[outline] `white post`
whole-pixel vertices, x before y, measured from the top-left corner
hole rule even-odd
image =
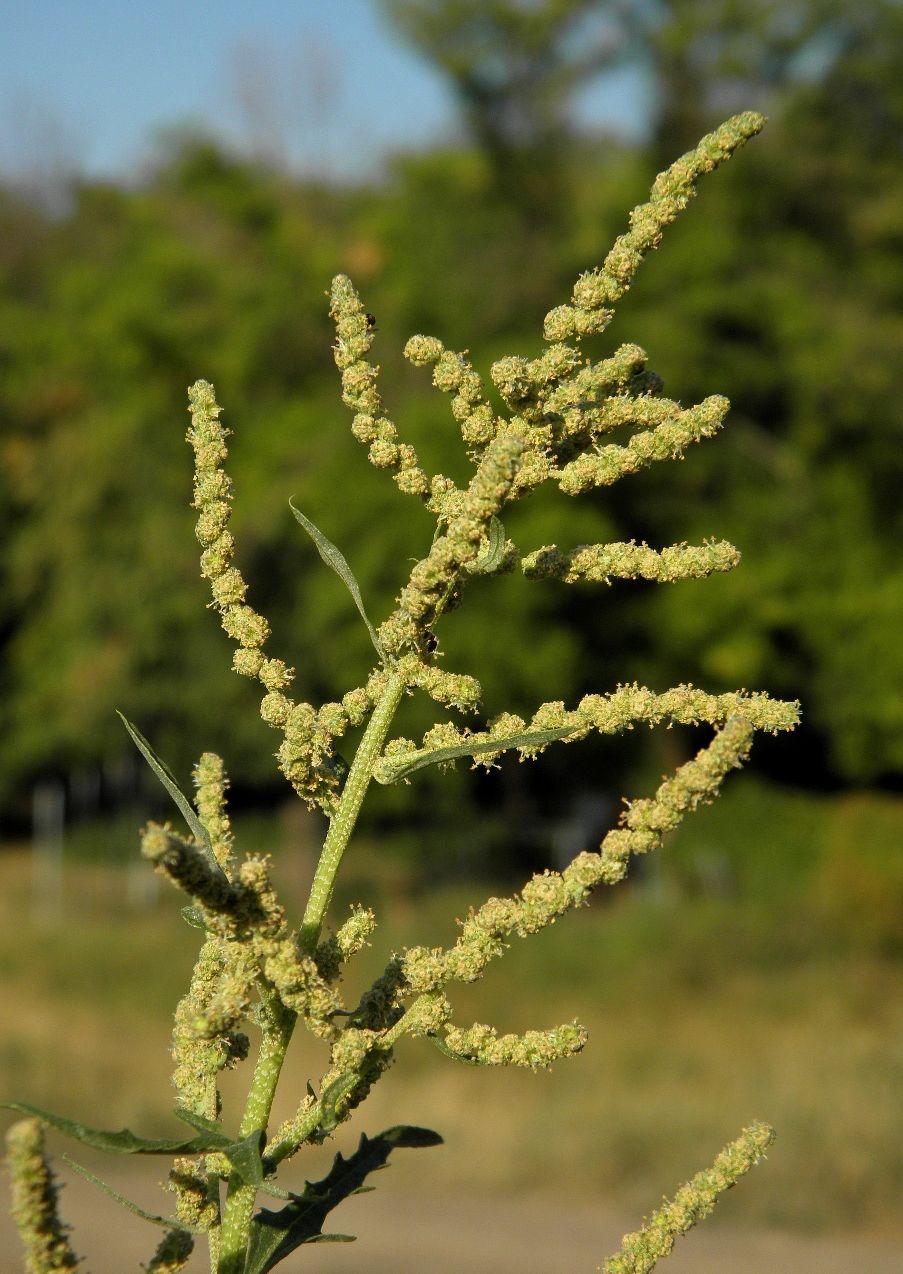
[[[36,785],[33,791],[32,812],[32,915],[39,923],[56,924],[61,921],[63,909],[63,864],[65,813],[65,793],[63,785],[59,780],[48,780]]]

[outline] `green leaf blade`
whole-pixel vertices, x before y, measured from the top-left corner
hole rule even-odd
[[[226,1151],[234,1144],[231,1139],[221,1133],[210,1131],[201,1132],[191,1139],[181,1138],[152,1139],[140,1137],[127,1128],[114,1131],[96,1129],[26,1103],[4,1102],[0,1106],[36,1118],[62,1134],[96,1149],[119,1154],[182,1154],[189,1155],[217,1150]]]
[[[374,771],[374,778],[380,783],[386,785],[402,780],[418,770],[432,764],[440,764],[466,757],[475,757],[488,752],[500,752],[521,747],[544,746],[549,743],[561,740],[575,733],[576,726],[525,731],[495,739],[482,739],[478,736],[464,743],[433,750],[424,750],[398,756],[380,758]]]
[[[267,1274],[288,1255],[306,1243],[329,1241],[351,1241],[353,1236],[324,1234],[321,1227],[329,1213],[345,1199],[360,1191],[367,1175],[384,1167],[393,1149],[426,1147],[442,1143],[442,1138],[434,1131],[412,1126],[396,1126],[371,1139],[362,1135],[357,1151],[347,1159],[338,1154],[328,1175],[319,1182],[306,1184],[303,1193],[294,1196],[289,1204],[277,1212],[263,1209],[256,1214],[252,1222],[244,1274]]]
[[[262,1151],[265,1141],[265,1130],[257,1129],[242,1140],[232,1144],[223,1151],[235,1172],[245,1184],[261,1187],[264,1183],[264,1172],[262,1158]]]
[[[88,1169],[64,1153],[61,1158],[71,1169],[97,1187],[125,1208],[146,1221],[169,1230],[179,1230],[195,1235],[201,1235],[206,1232],[199,1227],[189,1225],[177,1219],[148,1212],[133,1201],[123,1195]]]
[[[488,529],[487,544],[476,560],[468,568],[468,572],[472,575],[491,575],[498,571],[506,561],[506,536],[503,524],[497,515],[492,515]]]
[[[208,835],[191,802],[180,789],[174,775],[166,763],[159,757],[143,734],[117,708],[116,712],[138,750],[180,811],[194,838],[201,847],[212,867],[222,875],[222,871],[213,854]]]
[[[386,653],[379,640],[377,633],[366,612],[358,583],[346,559],[337,546],[328,539],[311,520],[306,517],[290,499],[289,504],[294,516],[313,541],[322,560],[336,573],[346,586],[366,626],[373,645],[383,664],[388,662]]]

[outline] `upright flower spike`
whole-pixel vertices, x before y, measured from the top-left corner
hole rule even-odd
[[[196,794],[196,806],[199,818],[209,837],[211,849],[219,865],[228,873],[231,858],[232,838],[231,825],[226,806],[226,794],[228,787],[228,780],[222,760],[215,753],[204,752],[193,772]]]
[[[263,656],[263,648],[271,632],[267,620],[244,602],[247,586],[239,570],[233,564],[234,540],[227,527],[231,517],[232,485],[222,466],[227,457],[227,431],[220,419],[222,412],[211,384],[200,380],[189,389],[191,424],[187,437],[195,452],[194,507],[199,510],[196,534],[202,546],[201,573],[210,580],[214,604],[219,611],[224,630],[239,644],[232,661],[235,672],[259,680],[266,692],[260,706],[261,718],[285,735],[277,754],[281,769],[296,791],[310,804],[330,809],[340,780],[333,762],[333,740],[346,730],[352,718],[340,705],[325,705],[339,710],[325,719],[309,703],[296,704],[285,692],[296,674],[282,660]]]
[[[649,1219],[640,1230],[625,1236],[619,1252],[604,1262],[601,1274],[651,1274],[658,1261],[671,1253],[675,1241],[711,1213],[720,1194],[730,1188],[762,1158],[775,1137],[774,1130],[765,1124],[755,1123],[746,1129],[718,1155],[711,1168],[702,1171],[679,1189],[672,1201],[666,1201]]]
[[[216,1121],[220,1113],[220,1097],[217,1084],[220,1073],[248,1054],[248,1038],[237,1029],[248,1008],[253,974],[245,975],[242,992],[235,993],[235,983],[241,984],[235,965],[236,955],[220,938],[207,937],[194,968],[188,991],[177,1006],[172,1041],[172,1055],[174,1063],[173,1084],[178,1094],[180,1106],[204,1118]],[[223,999],[224,985],[230,985],[232,1003],[231,1014],[212,1007]]]
[[[451,410],[460,428],[462,437],[475,459],[496,434],[497,420],[491,405],[487,400],[481,379],[464,353],[454,353],[447,350],[438,338],[419,335],[409,338],[403,354],[415,366],[434,365],[433,384],[443,392],[452,395]],[[441,507],[434,510],[441,513]]]
[[[635,274],[646,255],[660,243],[664,228],[673,222],[696,194],[696,185],[701,176],[713,171],[765,126],[765,117],[755,112],[746,112],[731,118],[701,140],[697,147],[680,158],[655,180],[649,202],[635,208],[630,216],[630,229],[618,238],[600,268],[583,275],[575,285],[571,304],[554,309],[545,317],[544,337],[551,342],[561,342],[604,330],[612,316],[611,308],[628,290]]]
[[[507,437],[496,438],[487,449],[461,501],[459,511],[448,522],[445,533],[437,536],[427,556],[415,565],[398,599],[398,608],[380,629],[380,637],[387,650],[400,656],[406,648],[417,651],[432,624],[443,611],[465,578],[467,567],[477,559],[491,521],[502,509],[510,493],[518,469],[523,447],[518,439]]]
[[[25,1252],[25,1268],[28,1274],[54,1274],[78,1269],[80,1261],[71,1248],[66,1231],[59,1218],[57,1206],[58,1188],[45,1156],[42,1126],[38,1120],[29,1118],[14,1123],[6,1134],[7,1160],[12,1186],[12,1212]]]
[[[411,445],[399,443],[397,428],[386,414],[377,386],[378,369],[369,363],[366,357],[373,343],[374,325],[351,281],[344,275],[338,275],[332,282],[330,313],[336,324],[335,362],[341,372],[343,401],[356,412],[351,430],[358,440],[369,446],[369,458],[374,467],[391,469],[400,491],[426,498],[431,485]]]

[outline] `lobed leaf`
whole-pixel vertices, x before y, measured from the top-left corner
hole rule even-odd
[[[367,1175],[384,1167],[392,1151],[399,1147],[418,1148],[441,1144],[442,1138],[433,1131],[413,1126],[392,1127],[371,1140],[363,1133],[357,1151],[348,1159],[338,1153],[328,1175],[319,1182],[306,1184],[303,1192],[294,1196],[289,1204],[278,1211],[263,1209],[256,1214],[252,1222],[244,1274],[266,1274],[287,1256],[305,1243],[328,1241],[351,1241],[352,1236],[323,1234],[322,1226],[328,1214],[346,1198],[360,1192]]]

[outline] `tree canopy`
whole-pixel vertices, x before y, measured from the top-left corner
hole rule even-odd
[[[454,81],[470,131],[467,143],[396,159],[380,185],[332,189],[239,159],[205,137],[177,138],[138,188],[81,182],[64,214],[43,213],[7,188],[0,196],[0,643],[0,788],[6,801],[27,780],[108,755],[123,746],[113,708],[120,707],[181,766],[202,746],[222,749],[247,784],[269,771],[270,739],[242,683],[230,675],[228,646],[206,606],[191,525],[184,389],[200,376],[213,380],[233,431],[238,554],[302,683],[325,698],[344,664],[365,665],[368,641],[344,595],[288,513],[289,496],[343,549],[375,614],[386,611],[402,577],[396,562],[422,552],[425,522],[374,477],[350,435],[331,360],[325,285],[339,269],[353,276],[377,318],[379,356],[395,416],[438,469],[446,463],[448,421],[400,356],[408,334],[436,333],[452,348],[469,347],[480,371],[513,346],[532,356],[544,310],[566,299],[574,273],[598,263],[652,178],[664,147],[670,159],[735,96],[773,111],[765,138],[713,181],[641,273],[610,337],[643,345],[672,397],[688,403],[724,391],[735,404],[721,445],[695,448],[679,471],[642,476],[572,512],[571,544],[622,537],[658,543],[726,536],[743,550],[747,562],[725,578],[649,591],[638,585],[586,586],[564,600],[540,583],[509,582],[493,648],[463,619],[454,641],[483,672],[488,694],[529,705],[639,677],[652,684],[695,679],[715,691],[741,683],[803,700],[806,729],[765,760],[791,782],[891,782],[903,769],[903,568],[899,562],[903,335],[903,88],[903,21],[897,4],[637,3],[390,3],[399,28]],[[649,68],[657,92],[646,144],[581,136],[572,116],[576,89],[629,58]],[[540,498],[523,509],[528,539],[542,543],[548,512]],[[512,639],[531,651],[515,672],[504,651]]]

